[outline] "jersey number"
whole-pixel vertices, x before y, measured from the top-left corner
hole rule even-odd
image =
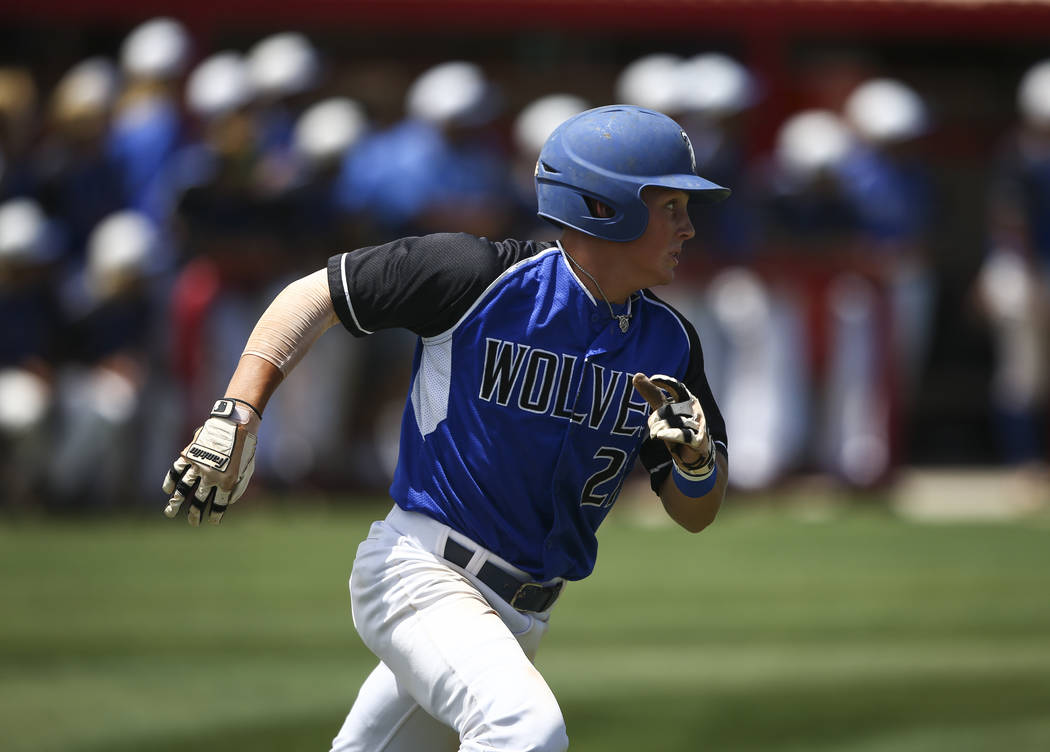
[[[594,459],[606,462],[604,466],[589,477],[584,486],[581,496],[580,505],[585,506],[605,507],[614,501],[623,483],[622,471],[628,459],[628,454],[623,450],[613,447],[602,447],[594,454]]]

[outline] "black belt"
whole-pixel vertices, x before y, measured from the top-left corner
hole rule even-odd
[[[477,578],[493,590],[516,610],[530,612],[544,612],[552,606],[560,594],[563,584],[561,581],[553,585],[544,585],[534,582],[522,582],[515,576],[487,560],[477,573]],[[464,569],[474,555],[473,551],[448,537],[442,553],[443,558]]]

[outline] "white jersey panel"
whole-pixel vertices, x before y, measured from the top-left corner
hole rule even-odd
[[[451,338],[442,338],[433,342],[423,344],[419,367],[414,380],[411,393],[411,402],[419,432],[424,436],[432,433],[447,416],[452,372],[452,346],[453,342]]]

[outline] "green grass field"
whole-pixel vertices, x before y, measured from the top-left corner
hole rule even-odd
[[[816,523],[783,512],[727,510],[712,528],[700,535],[644,523],[627,508],[615,512],[601,532],[602,550],[594,577],[567,588],[537,662],[562,703],[574,752],[745,750],[894,752],[1050,749],[1050,522],[1044,517],[1011,523],[917,525],[871,509],[842,512]],[[0,750],[69,752],[326,750],[373,659],[357,638],[350,621],[346,583],[356,545],[381,506],[307,506],[298,513],[290,503],[236,508],[220,529],[191,530],[157,515],[126,521],[0,523]]]

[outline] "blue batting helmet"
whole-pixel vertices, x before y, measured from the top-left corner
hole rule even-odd
[[[587,110],[565,121],[553,131],[541,150],[535,172],[539,216],[561,226],[569,227],[598,238],[624,242],[636,239],[644,233],[648,222],[648,209],[641,197],[642,188],[650,186],[683,190],[707,202],[720,201],[731,192],[697,175],[693,150],[685,131],[672,119],[658,112],[634,106],[613,105]],[[611,217],[595,217],[587,205],[587,198],[601,202],[614,210]]]

